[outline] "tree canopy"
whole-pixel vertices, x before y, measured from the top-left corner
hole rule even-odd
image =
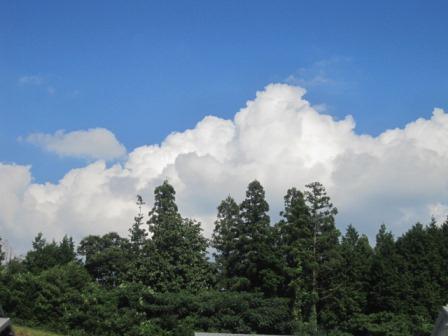
[[[40,232],[24,258],[5,261],[0,243],[0,302],[13,318],[23,323],[61,331],[71,335],[163,335],[167,336],[192,335],[193,330],[245,333],[316,335],[411,335],[418,336],[429,335],[439,308],[448,301],[448,221],[439,225],[433,219],[426,225],[417,223],[396,239],[384,223],[380,226],[374,247],[353,225],[348,225],[342,236],[336,225],[337,210],[323,185],[318,182],[309,183],[303,190],[293,187],[287,190],[279,220],[271,221],[265,190],[258,180],[248,183],[245,197],[239,204],[230,194],[218,205],[214,231],[209,241],[204,237],[200,222],[182,216],[176,203],[174,187],[167,181],[155,188],[153,205],[147,216],[143,210],[145,202],[141,196],[137,196],[136,215],[130,225],[128,238],[113,232],[85,237],[77,244],[67,235],[60,241],[47,241]]]

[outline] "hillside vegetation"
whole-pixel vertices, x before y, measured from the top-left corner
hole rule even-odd
[[[81,240],[77,247],[69,236],[58,242],[47,242],[40,233],[23,260],[13,260],[0,269],[0,301],[11,317],[50,330],[58,330],[69,335],[190,336],[194,330],[242,333],[316,335],[429,336],[438,311],[448,299],[448,221],[438,226],[433,219],[426,225],[418,223],[396,239],[383,223],[380,227],[373,247],[366,236],[358,233],[354,226],[349,225],[342,236],[336,226],[337,211],[323,185],[317,182],[307,185],[305,190],[289,189],[284,198],[284,207],[278,222],[272,222],[268,214],[269,208],[262,185],[256,180],[248,185],[245,199],[238,203],[230,195],[219,204],[213,237],[208,241],[202,234],[200,223],[181,215],[176,204],[174,188],[166,181],[154,190],[154,206],[147,216],[141,212],[143,199],[138,195],[136,214],[127,238],[112,232],[102,235],[90,235]],[[31,330],[17,328],[24,335],[38,335]],[[213,258],[209,258],[210,247],[214,253]]]

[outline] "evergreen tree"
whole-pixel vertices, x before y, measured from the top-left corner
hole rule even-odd
[[[180,230],[179,229],[182,224],[182,218],[178,211],[178,208],[175,202],[175,189],[165,180],[161,186],[156,187],[154,194],[154,205],[152,209],[149,213],[149,219],[147,222],[149,229],[152,234],[152,241],[155,247],[159,251],[163,251],[168,250],[178,242]]]
[[[129,230],[129,235],[131,247],[132,251],[133,251],[134,257],[139,258],[147,239],[147,233],[143,227],[142,229],[143,221],[144,217],[142,211],[142,207],[145,203],[140,195],[137,195],[137,200],[136,204],[137,204],[139,210],[137,216],[134,217],[134,222],[132,226]]]
[[[72,238],[65,235],[59,245],[58,250],[58,264],[65,264],[75,260],[76,258],[75,246],[74,242]]]
[[[218,276],[220,280],[220,285],[228,288],[229,286],[227,280],[235,276],[234,266],[237,261],[236,245],[239,233],[240,224],[239,211],[239,207],[232,197],[228,196],[218,207],[218,212],[211,243],[211,246],[216,249],[215,260],[217,266]]]
[[[200,224],[192,220],[182,218],[178,211],[178,208],[175,202],[175,190],[166,180],[162,185],[156,188],[154,193],[155,197],[154,206],[150,212],[148,221],[149,229],[152,234],[151,242],[153,250],[151,272],[150,276],[154,287],[164,291],[175,291],[183,289],[196,290],[207,287],[210,280],[210,271],[208,262],[206,256],[207,240],[202,236]]]
[[[137,195],[137,199],[136,204],[138,208],[138,213],[134,218],[134,222],[129,230],[129,237],[131,253],[130,267],[126,277],[129,281],[139,283],[146,283],[146,281],[148,271],[150,252],[151,249],[147,237],[148,235],[146,230],[141,226],[145,225],[144,220],[144,216],[142,212],[142,208],[145,203],[140,195]]]
[[[341,266],[333,279],[337,284],[337,289],[332,295],[338,298],[333,306],[333,311],[335,312],[334,327],[338,327],[353,332],[353,327],[352,322],[355,317],[366,312],[369,284],[368,282],[370,274],[371,261],[373,256],[373,251],[369,243],[368,238],[364,235],[360,236],[356,229],[351,225],[349,225],[340,245],[340,250],[342,261]]]
[[[181,272],[183,283],[181,288],[183,288],[194,291],[208,289],[212,283],[212,277],[211,268],[207,256],[208,241],[203,237],[202,232],[201,223],[193,219],[185,218],[182,222],[182,230],[181,234],[183,238],[178,250],[180,255],[178,262],[178,268]]]
[[[368,301],[369,307],[369,312],[374,313],[385,311],[388,312],[399,312],[402,308],[400,301],[401,294],[407,292],[408,282],[405,278],[400,275],[404,273],[404,268],[396,249],[394,238],[391,232],[387,230],[385,224],[382,224],[376,238],[376,244],[374,250],[374,255],[372,259],[372,266],[370,272],[370,289]]]
[[[413,316],[417,316],[429,323],[436,317],[436,312],[433,307],[439,307],[444,305],[447,298],[444,294],[445,291],[439,279],[447,271],[443,268],[444,262],[440,249],[441,237],[441,230],[437,226],[434,220],[426,227],[419,223],[416,224],[396,241],[396,246],[397,252],[400,256],[404,266],[401,277],[407,279],[408,283],[408,291],[405,296],[401,298],[401,304],[406,310],[406,314]]]
[[[281,294],[288,296],[290,299],[292,311],[292,315],[296,331],[300,334],[306,332],[306,324],[304,320],[304,316],[309,316],[311,285],[310,259],[307,253],[311,247],[311,240],[306,238],[311,236],[311,228],[310,212],[305,202],[303,193],[295,188],[292,188],[288,190],[284,199],[285,209],[279,214],[284,218],[276,225],[277,238],[279,250],[282,256],[283,266],[284,285]]]
[[[310,266],[311,276],[311,305],[309,320],[311,331],[316,336],[318,332],[318,322],[321,321],[324,325],[331,320],[333,313],[331,307],[337,298],[332,295],[335,289],[335,285],[332,280],[333,276],[340,265],[341,260],[338,247],[340,233],[335,226],[335,221],[334,217],[337,213],[337,209],[332,204],[323,185],[317,181],[306,186],[305,199],[310,212],[310,218],[311,224],[308,237],[304,238],[309,240],[311,247],[305,257],[306,263]]]
[[[438,241],[439,253],[442,263],[440,274],[438,278],[441,287],[443,291],[442,297],[448,302],[448,272],[445,271],[448,269],[448,217],[440,228],[440,233],[433,233],[434,230],[431,230],[432,236],[439,237],[435,240]]]
[[[267,294],[274,294],[280,285],[281,280],[276,269],[278,266],[278,260],[274,249],[273,234],[268,214],[269,206],[265,199],[265,193],[263,188],[258,181],[253,181],[248,186],[246,193],[246,199],[240,204],[240,218],[237,242],[236,248],[237,260],[234,266],[236,281],[234,287],[241,290],[254,291],[262,291]]]

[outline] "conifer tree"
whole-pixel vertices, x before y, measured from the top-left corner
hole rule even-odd
[[[385,224],[382,224],[376,238],[376,244],[374,250],[374,255],[372,259],[372,266],[370,272],[370,289],[368,301],[370,312],[375,313],[384,311],[391,312],[397,312],[401,310],[400,297],[402,292],[407,292],[408,282],[401,275],[404,270],[402,263],[396,249],[395,241],[391,232],[387,230]]]
[[[153,207],[149,214],[149,221],[148,219],[149,230],[152,234],[151,241],[152,249],[153,247],[151,274],[153,285],[157,288],[164,291],[170,290],[174,291],[183,289],[196,290],[209,286],[210,277],[209,266],[206,256],[207,240],[202,236],[201,231],[200,223],[189,219],[183,219],[178,211],[178,208],[175,202],[175,190],[166,180],[162,185],[157,187],[154,192],[155,198]]]
[[[260,182],[255,180],[249,184],[246,193],[246,199],[240,204],[240,218],[237,242],[237,261],[235,265],[235,272],[238,277],[236,287],[241,290],[254,291],[261,291],[267,294],[272,294],[276,292],[279,286],[281,281],[275,268],[278,268],[278,260],[274,250],[273,233],[270,224],[270,218],[267,213],[269,209],[269,205],[265,199],[265,192]]]
[[[309,315],[310,305],[311,282],[310,259],[307,253],[311,247],[311,240],[306,238],[311,236],[311,228],[310,212],[305,202],[303,193],[295,188],[292,188],[288,190],[284,199],[285,209],[279,214],[283,217],[276,227],[277,238],[279,250],[282,256],[284,283],[282,293],[290,298],[294,327],[299,334],[307,331],[305,319]]]
[[[134,222],[129,230],[130,250],[131,258],[130,263],[131,265],[127,275],[129,281],[148,284],[147,274],[149,270],[150,264],[151,247],[147,238],[148,235],[146,230],[142,227],[144,224],[144,216],[142,212],[142,208],[145,203],[140,195],[137,195],[137,199],[136,204],[138,208],[138,213],[134,218]]]
[[[239,233],[240,224],[239,207],[232,197],[228,196],[225,200],[222,201],[218,207],[218,212],[211,243],[211,246],[216,249],[215,257],[220,285],[229,288],[228,280],[236,275],[234,269],[237,259],[236,246]]]
[[[142,228],[143,222],[144,217],[142,211],[142,207],[145,203],[140,195],[137,195],[137,200],[136,204],[137,204],[139,210],[137,216],[134,217],[134,222],[132,226],[129,230],[129,236],[132,249],[135,257],[139,258],[145,244],[147,237],[147,232]]]
[[[311,274],[311,305],[309,321],[313,335],[317,335],[318,331],[318,322],[322,321],[323,325],[327,321],[331,319],[328,315],[333,313],[328,308],[335,297],[331,295],[335,285],[332,281],[332,277],[334,273],[339,266],[341,261],[338,248],[339,231],[336,229],[334,216],[337,214],[337,210],[333,205],[323,185],[317,181],[306,186],[305,197],[306,203],[309,208],[311,225],[308,239],[310,240],[311,248],[305,257],[309,262]]]
[[[341,266],[333,278],[337,285],[336,291],[333,294],[337,299],[332,306],[335,313],[335,318],[333,323],[333,327],[340,327],[352,332],[352,321],[357,315],[366,313],[367,302],[369,286],[368,282],[370,274],[371,261],[373,256],[373,251],[369,243],[368,238],[364,235],[360,236],[356,229],[350,224],[341,240],[340,250],[342,261]]]
[[[437,316],[433,308],[445,305],[446,296],[444,296],[444,289],[440,281],[435,279],[440,279],[442,274],[446,272],[444,268],[444,261],[440,249],[441,237],[440,233],[441,231],[437,226],[433,218],[432,222],[426,227],[419,223],[416,224],[396,241],[396,249],[401,259],[403,266],[400,270],[401,279],[406,279],[409,291],[401,299],[401,304],[407,314],[411,316],[418,316],[430,323]]]
[[[441,296],[448,299],[448,272],[445,271],[448,269],[448,217],[441,226],[440,229],[440,234],[439,232],[440,237],[437,239],[439,242],[438,247],[439,245],[439,255],[441,256],[442,262],[441,273],[439,277],[440,285],[443,290],[443,295]]]
[[[59,244],[58,251],[58,264],[65,264],[69,262],[74,261],[76,258],[75,246],[74,242],[72,238],[65,235],[62,240]]]

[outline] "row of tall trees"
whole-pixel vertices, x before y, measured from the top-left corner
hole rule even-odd
[[[46,242],[40,233],[23,261],[13,260],[0,273],[0,301],[16,318],[81,334],[114,335],[185,335],[192,330],[273,333],[294,333],[301,335],[428,335],[440,306],[448,302],[448,222],[438,226],[433,219],[428,225],[416,224],[397,240],[382,224],[373,249],[365,235],[361,235],[350,225],[343,236],[335,226],[336,209],[322,184],[317,182],[307,185],[305,190],[289,189],[284,198],[284,208],[277,223],[271,223],[264,189],[257,180],[248,185],[245,198],[239,205],[230,195],[219,204],[215,227],[211,240],[205,239],[198,221],[182,217],[176,204],[174,188],[166,181],[154,190],[154,204],[146,219],[142,212],[143,198],[137,197],[138,212],[129,231],[129,237],[122,237],[113,232],[100,236],[89,236],[81,240],[76,251],[74,241],[66,236],[60,243]],[[94,321],[92,315],[103,315],[103,321]],[[32,300],[26,303],[23,293],[28,293]],[[50,322],[44,312],[52,309]],[[133,328],[128,327],[125,321],[133,321]]]

